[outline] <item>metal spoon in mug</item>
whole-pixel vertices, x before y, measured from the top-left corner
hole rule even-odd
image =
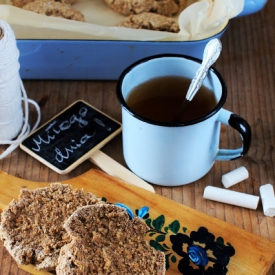
[[[222,49],[222,45],[219,39],[215,38],[215,39],[210,40],[207,44],[204,50],[202,63],[197,72],[195,76],[192,80],[188,90],[184,101],[181,105],[175,116],[175,120],[178,120],[181,116],[184,110],[188,104],[193,98],[201,86],[203,81],[207,74],[209,69],[215,62],[218,58],[220,54]]]

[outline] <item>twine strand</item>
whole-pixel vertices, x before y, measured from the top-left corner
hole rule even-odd
[[[8,23],[0,19],[0,145],[9,145],[0,155],[0,159],[4,158],[17,148],[22,141],[27,137],[29,133],[36,129],[40,122],[41,114],[39,106],[35,101],[28,99],[27,94],[19,74],[20,65],[18,60],[19,58],[19,51],[16,45],[16,39],[14,33]],[[32,129],[29,124],[29,104],[33,104],[37,112],[37,119]]]

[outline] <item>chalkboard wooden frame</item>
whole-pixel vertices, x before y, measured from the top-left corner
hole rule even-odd
[[[78,100],[69,106],[28,136],[20,145],[20,148],[53,170],[61,174],[65,174],[68,173],[88,158],[95,152],[101,148],[113,138],[121,132],[121,123],[115,120],[101,111],[86,102],[82,100]]]

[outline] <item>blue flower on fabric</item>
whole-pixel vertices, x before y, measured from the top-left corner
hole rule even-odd
[[[223,239],[219,238],[215,239],[215,236],[209,232],[206,228],[201,227],[196,231],[192,231],[190,235],[179,233],[175,235],[170,235],[170,240],[172,244],[172,250],[182,257],[179,261],[178,265],[178,269],[182,274],[187,275],[225,275],[228,270],[226,267],[229,263],[230,259],[235,253],[234,248],[229,244],[224,244]]]

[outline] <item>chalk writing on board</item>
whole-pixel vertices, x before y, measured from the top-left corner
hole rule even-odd
[[[72,142],[69,148],[65,147],[64,149],[65,153],[62,153],[62,152],[59,148],[55,148],[55,154],[56,152],[55,159],[59,162],[63,162],[64,159],[69,159],[71,153],[72,153],[77,149],[78,149],[83,145],[85,144],[87,140],[93,137],[92,135],[88,135],[86,134],[80,139],[79,143],[76,143],[75,140],[72,139],[71,142]]]
[[[41,150],[41,145],[45,144],[49,144],[55,140],[61,132],[70,129],[73,124],[77,123],[80,128],[84,128],[89,123],[88,121],[83,119],[87,114],[87,108],[82,107],[79,111],[79,116],[75,115],[75,114],[68,120],[63,121],[58,125],[56,125],[58,121],[54,121],[50,123],[48,127],[46,127],[45,132],[45,139],[44,139],[39,135],[35,138],[32,139],[36,147],[32,147],[32,150],[38,152]],[[87,139],[95,135],[96,131],[95,131],[93,135],[89,136],[85,134],[82,138],[81,138],[79,146],[77,143],[76,146],[74,149],[76,149],[82,145]],[[74,147],[72,144],[72,148]]]
[[[26,148],[36,155],[50,163],[59,169],[63,170],[67,168],[84,155],[111,135],[120,129],[121,125],[107,116],[92,107],[81,101],[78,101],[39,129],[27,138],[22,144],[21,148]]]

